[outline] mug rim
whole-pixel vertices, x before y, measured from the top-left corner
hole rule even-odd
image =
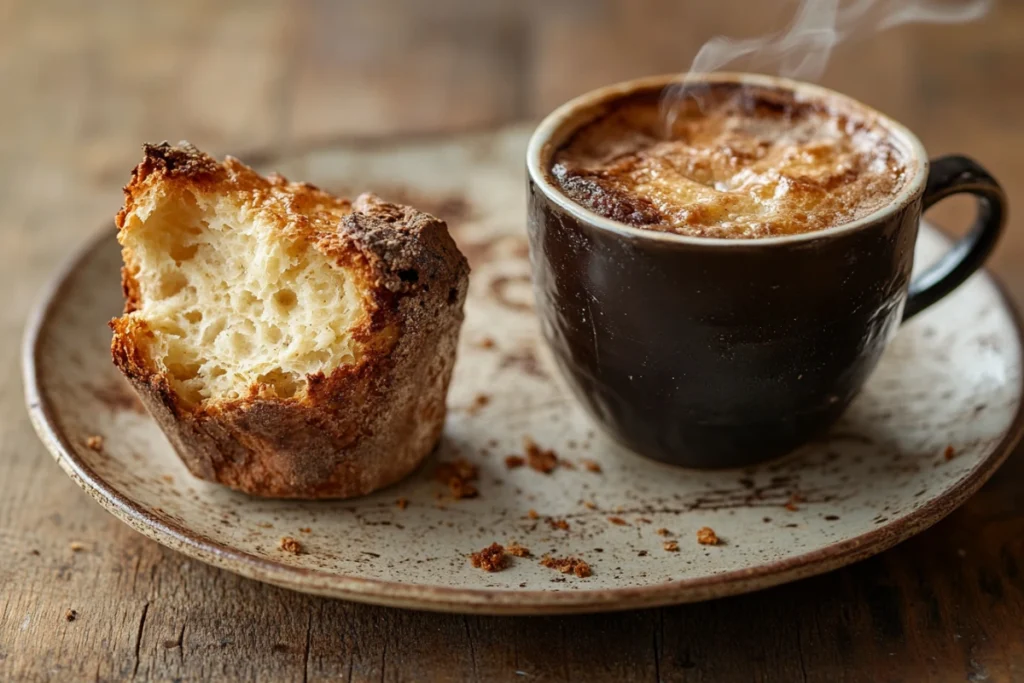
[[[628,238],[699,246],[728,248],[766,246],[796,243],[835,237],[872,225],[894,214],[924,193],[929,165],[928,156],[921,141],[904,125],[854,98],[819,85],[781,77],[741,72],[713,72],[682,77],[678,74],[665,74],[628,80],[589,91],[563,104],[544,118],[531,135],[527,149],[527,168],[529,177],[543,192],[546,198],[581,222]],[[642,91],[666,87],[678,82],[704,84],[744,84],[786,90],[818,100],[837,101],[872,116],[888,134],[904,147],[915,167],[913,176],[889,202],[869,214],[849,222],[814,231],[769,237],[741,237],[729,238],[685,235],[680,233],[640,228],[613,220],[590,210],[572,200],[552,183],[547,168],[554,151],[550,141],[575,114]],[[574,132],[586,123],[582,123],[572,128]]]

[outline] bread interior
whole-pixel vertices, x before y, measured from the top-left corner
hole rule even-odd
[[[303,395],[309,375],[358,362],[362,351],[350,332],[365,317],[366,307],[355,273],[331,261],[305,241],[290,234],[275,217],[250,208],[231,195],[208,195],[184,190],[140,205],[128,217],[120,236],[126,263],[138,285],[138,307],[132,314],[154,333],[144,344],[151,360],[167,375],[172,386],[187,403],[246,397],[253,389],[285,400]]]

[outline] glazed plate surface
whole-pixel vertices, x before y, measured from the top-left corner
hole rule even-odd
[[[332,502],[269,501],[251,498],[191,477],[110,361],[108,320],[120,312],[119,257],[113,226],[101,232],[56,276],[27,329],[24,362],[27,401],[35,426],[60,466],[103,506],[138,531],[185,554],[242,575],[301,591],[378,604],[457,612],[544,613],[610,610],[702,600],[759,589],[833,569],[879,552],[940,520],[980,487],[1015,445],[1021,426],[1021,338],[1018,320],[989,274],[981,274],[902,328],[864,391],[829,435],[782,459],[742,470],[705,472],[677,469],[628,454],[601,435],[569,397],[543,347],[532,308],[525,230],[525,127],[500,132],[317,149],[261,166],[344,194],[370,189],[391,200],[406,201],[446,219],[474,268],[446,429],[439,451],[410,479],[366,498]],[[479,466],[478,497],[456,501],[434,474],[439,462],[459,458]],[[495,574],[472,568],[466,556],[494,542],[517,541],[533,553]],[[527,467],[508,469],[504,457],[523,454],[526,437],[556,452],[562,464],[548,475]],[[539,563],[543,555],[582,557],[593,569],[588,579],[561,574]],[[918,267],[936,259],[948,245],[944,236],[924,225],[918,248]],[[696,531],[710,526],[723,541],[718,547],[697,544]],[[283,536],[299,540],[301,554],[281,550]],[[104,438],[99,451],[86,446],[90,435]]]

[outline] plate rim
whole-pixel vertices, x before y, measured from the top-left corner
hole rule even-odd
[[[55,422],[53,412],[40,387],[39,351],[52,310],[63,296],[71,278],[99,249],[106,248],[115,235],[108,227],[85,239],[53,274],[36,299],[29,314],[22,343],[22,371],[26,405],[32,423],[40,439],[65,473],[110,513],[146,537],[197,560],[255,580],[298,591],[369,604],[452,613],[506,615],[564,614],[614,611],[688,603],[751,592],[829,572],[884,551],[944,519],[979,489],[1006,459],[1024,435],[1024,372],[1020,373],[1016,413],[1001,440],[983,460],[961,480],[911,513],[860,535],[801,554],[748,568],[651,585],[578,591],[459,588],[353,576],[316,569],[296,567],[245,552],[195,532],[173,520],[161,520],[94,472],[75,452]],[[1024,324],[1019,310],[1001,281],[985,267],[975,273],[989,280],[1014,327],[1018,349],[1024,361]],[[950,241],[942,230],[923,221],[921,226]]]

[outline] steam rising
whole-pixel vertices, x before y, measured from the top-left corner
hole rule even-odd
[[[751,64],[752,69],[803,80],[816,81],[824,72],[832,52],[837,45],[850,39],[861,38],[907,23],[961,23],[979,19],[990,9],[995,0],[802,0],[792,23],[785,32],[749,39],[736,39],[722,36],[714,37],[702,46],[680,83],[667,88],[663,104],[670,115],[672,105],[681,95],[690,76],[719,70],[740,59]]]

